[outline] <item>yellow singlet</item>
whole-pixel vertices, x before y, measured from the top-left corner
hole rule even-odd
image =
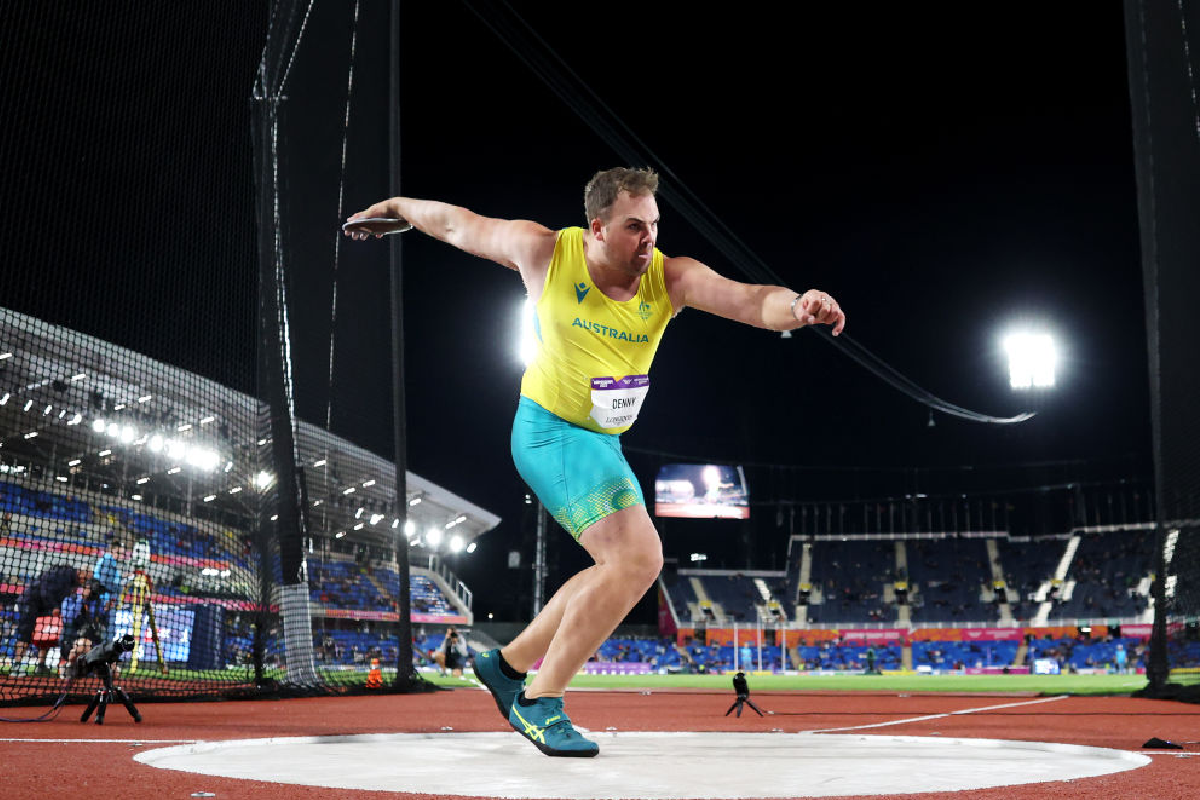
[[[613,434],[628,430],[637,416],[649,388],[649,368],[664,331],[673,314],[664,279],[664,255],[656,248],[635,296],[627,301],[613,301],[593,285],[584,257],[584,230],[576,226],[560,230],[542,294],[536,306],[537,351],[522,378],[521,393],[558,417],[590,430]]]

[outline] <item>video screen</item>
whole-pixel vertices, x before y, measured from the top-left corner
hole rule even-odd
[[[669,464],[660,468],[655,483],[655,515],[662,517],[705,519],[721,518],[728,519],[749,519],[750,513],[746,483],[743,467],[706,464]]]
[[[189,656],[194,618],[194,611],[173,606],[168,607],[155,604],[154,609],[158,633],[164,661],[169,662],[186,662]],[[150,628],[148,615],[143,612],[139,640],[136,645],[139,661],[154,661],[157,657]],[[112,612],[112,626],[109,638],[116,638],[126,634],[133,634],[133,613],[128,609],[118,609]]]

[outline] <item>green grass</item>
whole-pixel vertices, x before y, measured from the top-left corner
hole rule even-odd
[[[965,692],[1001,693],[1008,692],[1085,695],[1117,695],[1130,693],[1146,687],[1146,677],[1137,675],[1001,675],[991,676],[888,674],[874,676],[858,675],[751,675],[746,676],[752,691],[863,691],[960,693]],[[732,692],[731,676],[727,675],[580,675],[570,685],[575,688],[648,689],[690,688]],[[424,677],[439,685],[450,687],[473,686],[470,680],[424,673]]]
[[[927,675],[889,673],[881,675],[747,675],[752,691],[854,691],[978,693],[1017,693],[1091,695],[1120,695],[1134,692],[1146,687],[1146,677],[1138,675],[1065,675],[1053,676],[1031,675]],[[732,692],[731,675],[645,675],[579,675],[572,682],[570,687],[623,690],[644,689],[690,689]],[[134,674],[122,669],[121,678],[176,682],[227,682],[235,684],[252,681],[253,672],[248,668],[228,671],[197,671],[174,669],[165,677],[154,669],[143,669]],[[366,680],[366,672],[320,669],[319,673],[324,681],[333,685],[360,685]],[[468,669],[463,679],[426,672],[420,673],[427,681],[449,688],[474,687],[474,681]],[[1198,674],[1172,675],[1172,682],[1188,684],[1197,682]],[[282,680],[286,676],[278,669],[264,670],[264,677]],[[384,681],[394,680],[395,670],[384,668]]]

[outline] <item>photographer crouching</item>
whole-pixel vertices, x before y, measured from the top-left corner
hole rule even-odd
[[[59,677],[65,679],[71,675],[76,660],[104,638],[107,628],[107,614],[104,587],[96,580],[85,580],[80,588],[63,599],[60,608],[60,616],[63,628],[60,649]]]

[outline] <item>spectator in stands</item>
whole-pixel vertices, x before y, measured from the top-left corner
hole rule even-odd
[[[734,320],[778,331],[828,323],[838,335],[846,320],[834,298],[815,289],[799,294],[783,287],[751,285],[727,280],[693,258],[667,258],[656,249],[659,215],[655,197],[659,177],[650,170],[618,168],[597,173],[584,190],[588,227],[555,231],[533,222],[490,219],[448,204],[397,196],[378,203],[349,218],[347,234],[358,240],[412,228],[519,272],[538,314],[539,347],[523,379],[520,402],[511,440],[518,471],[554,516],[590,555],[595,563],[564,584],[536,618],[511,644],[482,656],[480,677],[512,725],[549,755],[595,756],[599,747],[576,732],[562,709],[562,696],[569,681],[657,579],[663,564],[661,541],[646,510],[639,483],[622,454],[617,435],[631,427],[650,384],[646,374],[668,321],[688,304]],[[524,686],[526,671],[541,658],[541,667],[529,687]],[[395,223],[354,223],[371,218],[394,219]]]
[[[69,564],[59,564],[49,568],[27,587],[20,597],[18,608],[19,619],[13,661],[13,671],[18,668],[27,649],[33,641],[37,618],[49,616],[59,611],[61,602],[89,579],[88,573]],[[38,650],[38,665],[35,670],[39,674],[51,674],[45,662],[49,651],[42,645]]]

